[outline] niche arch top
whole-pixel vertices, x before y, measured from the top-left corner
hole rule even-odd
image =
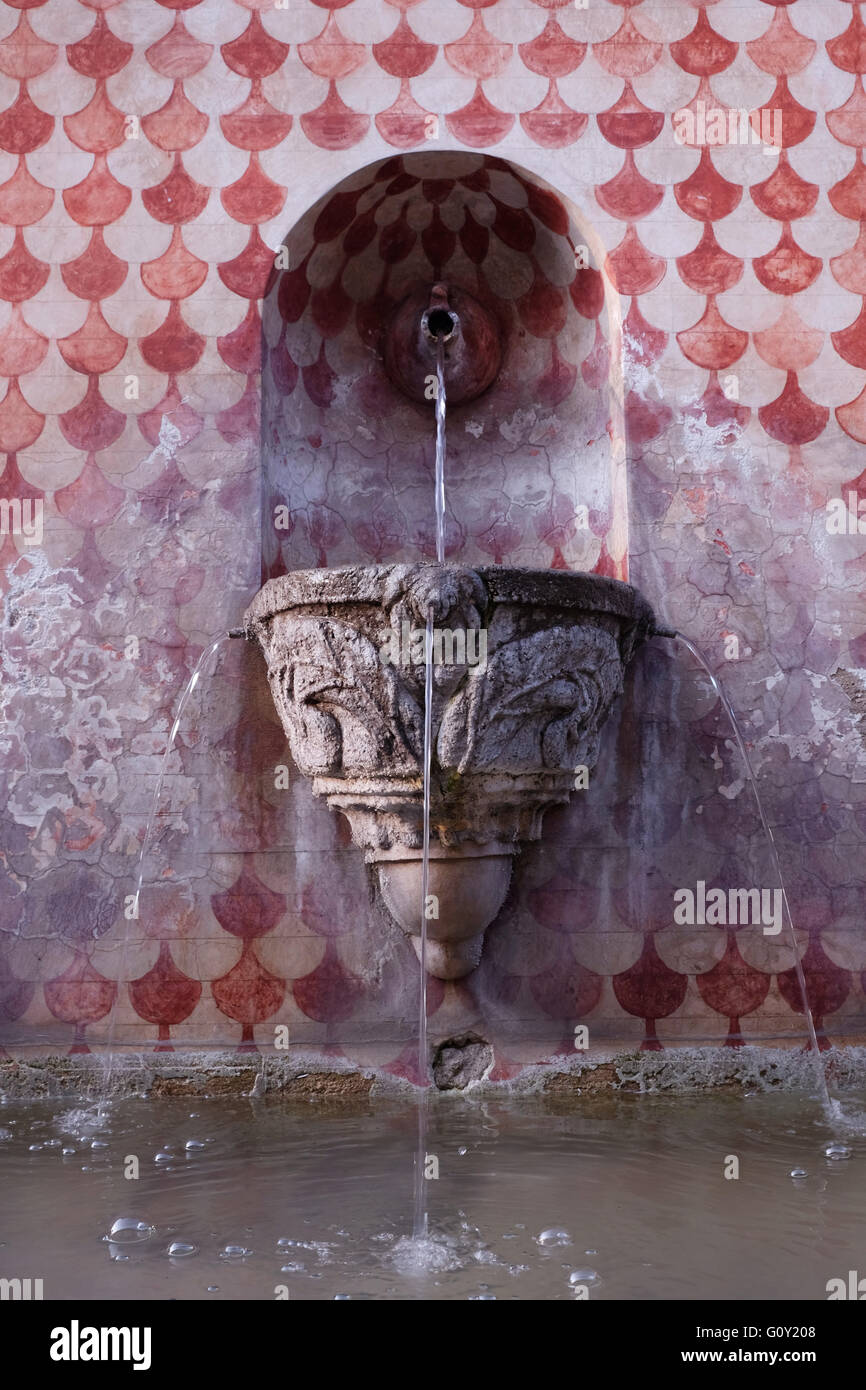
[[[432,404],[410,400],[390,382],[383,363],[384,334],[405,298],[442,282],[475,298],[497,323],[502,347],[500,370],[484,395],[448,410],[447,558],[464,563],[584,570],[627,580],[627,511],[617,297],[607,290],[601,270],[603,249],[591,229],[564,197],[535,175],[496,156],[438,150],[379,160],[347,177],[305,213],[284,239],[285,251],[266,291],[263,313],[263,578],[298,568],[415,560],[435,556],[433,496],[434,424]]]

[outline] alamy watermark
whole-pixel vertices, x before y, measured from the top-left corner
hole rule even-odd
[[[474,666],[485,670],[487,659],[487,629],[455,629],[433,627],[430,657],[434,666]],[[399,632],[391,628],[379,634],[381,664],[405,667],[415,665],[425,665],[428,659],[427,631],[423,628],[415,628],[407,621],[402,621]]]
[[[147,1327],[111,1327],[81,1326],[78,1320],[73,1319],[69,1327],[59,1326],[52,1329],[49,1356],[54,1361],[124,1361],[133,1363],[133,1371],[148,1370],[151,1364],[151,1329]]]
[[[693,109],[688,106],[673,112],[673,132],[675,141],[681,145],[708,146],[762,144],[765,154],[771,154],[782,147],[782,110],[778,108],[765,108],[753,114],[759,115],[759,122],[753,121],[751,112],[744,108],[735,109],[709,107],[700,99]]]
[[[0,1301],[39,1301],[43,1299],[43,1278],[0,1278]]]
[[[825,528],[829,535],[866,535],[866,498],[861,498],[855,490],[849,490],[845,497],[833,497],[826,502]]]
[[[0,538],[10,534],[21,537],[26,545],[41,546],[43,538],[43,520],[44,506],[42,498],[0,498]]]
[[[827,1281],[825,1288],[829,1301],[849,1300],[854,1301],[866,1301],[866,1278],[861,1278],[856,1270],[848,1270],[847,1280],[842,1277],[834,1277]]]
[[[679,925],[762,925],[764,936],[778,935],[782,929],[782,889],[732,888],[727,891],[719,887],[707,890],[705,881],[699,879],[695,889],[679,888],[674,891],[674,924]]]

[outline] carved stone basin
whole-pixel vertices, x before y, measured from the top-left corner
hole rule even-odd
[[[621,582],[587,573],[429,564],[296,571],[268,582],[250,606],[243,624],[265,654],[272,694],[296,764],[330,806],[347,816],[354,841],[377,868],[384,902],[420,952],[422,911],[427,919],[427,967],[441,979],[459,978],[474,969],[480,959],[485,929],[497,914],[507,892],[513,856],[524,842],[539,839],[545,809],[568,801],[596,763],[600,729],[622,685],[624,669],[639,644],[656,630],[653,611],[637,591]],[[426,617],[434,614],[430,874],[426,906],[421,901]]]

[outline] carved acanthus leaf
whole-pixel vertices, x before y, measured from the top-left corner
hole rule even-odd
[[[307,775],[354,775],[383,770],[412,775],[419,771],[423,744],[423,712],[392,668],[382,664],[377,646],[354,628],[324,617],[290,619],[276,641],[283,650],[272,651],[269,658],[272,684],[279,696],[276,701],[297,767]]]
[[[464,772],[497,769],[515,773],[567,768],[595,762],[599,723],[621,686],[621,665],[615,637],[601,628],[551,627],[503,645],[488,659],[485,669],[475,670],[446,707],[439,730],[437,750],[440,766]]]

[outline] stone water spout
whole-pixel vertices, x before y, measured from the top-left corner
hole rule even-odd
[[[443,373],[449,406],[460,405],[474,399],[490,387],[499,372],[502,355],[502,329],[491,312],[465,291],[438,282],[429,292],[422,288],[409,295],[396,309],[384,334],[383,357],[385,371],[395,386],[412,399],[431,402],[436,373],[437,351],[441,344],[443,352]]]
[[[431,847],[427,927],[427,969],[441,979],[458,979],[476,968],[486,931],[505,899],[515,855],[523,844],[540,838],[545,810],[565,803],[597,760],[600,729],[622,687],[624,670],[638,645],[657,630],[652,610],[638,592],[623,582],[585,573],[425,563],[295,571],[266,583],[243,620],[265,655],[273,698],[298,768],[312,780],[313,792],[347,817],[354,841],[375,868],[384,903],[420,952],[426,617],[431,608],[434,616]]]

